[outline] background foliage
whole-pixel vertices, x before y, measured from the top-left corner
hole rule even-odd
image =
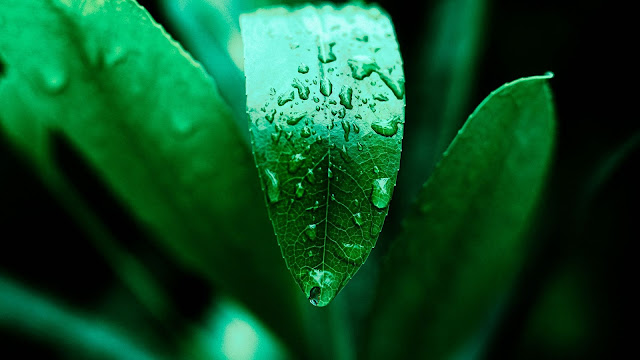
[[[460,358],[609,358],[631,346],[630,333],[623,331],[635,306],[628,295],[632,262],[627,248],[637,231],[633,230],[638,144],[640,127],[625,110],[625,95],[615,82],[622,74],[626,57],[616,41],[625,35],[624,11],[601,1],[566,2],[544,1],[528,4],[505,1],[439,0],[408,4],[396,1],[379,1],[393,19],[405,64],[407,104],[407,120],[403,155],[396,192],[381,238],[365,266],[327,311],[321,312],[302,302],[280,305],[275,299],[288,289],[272,293],[268,284],[270,271],[285,273],[282,269],[263,269],[262,278],[238,301],[214,286],[198,265],[185,267],[185,259],[165,250],[145,228],[132,219],[128,205],[120,202],[76,152],[63,144],[58,149],[58,163],[86,201],[89,216],[81,216],[85,208],[75,209],[53,194],[39,169],[32,167],[4,135],[0,136],[1,235],[0,262],[0,339],[5,353],[47,358],[224,358],[335,357],[347,359],[358,357],[357,348],[369,314],[376,314],[372,291],[382,255],[386,253],[412,201],[464,119],[486,95],[504,83],[523,76],[553,71],[557,76],[551,82],[558,114],[556,155],[544,199],[529,233],[531,245],[513,291],[496,309],[496,321],[490,323],[456,353]],[[240,137],[247,139],[238,15],[271,1],[166,1],[139,1],[213,76],[238,125]],[[279,329],[267,328],[241,304],[266,307],[273,318],[285,324]],[[417,329],[407,328],[388,336],[407,337]],[[275,249],[273,234],[264,233],[264,243]],[[309,338],[296,339],[291,333],[304,328]],[[262,197],[255,200],[255,212],[264,212]],[[5,70],[0,51],[0,81]],[[254,281],[248,274],[237,275],[245,281]],[[228,283],[236,281],[234,273],[228,273]],[[226,222],[223,215],[214,222]]]

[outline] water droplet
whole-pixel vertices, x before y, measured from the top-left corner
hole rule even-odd
[[[287,117],[286,123],[289,125],[295,125],[298,123],[305,117],[305,113],[293,113]]]
[[[267,195],[269,202],[274,203],[279,201],[280,190],[279,185],[277,174],[269,169],[265,169],[266,179]]]
[[[351,87],[346,85],[343,85],[341,89],[339,96],[341,105],[348,109],[352,109],[353,108],[352,103],[352,97],[353,91]]]
[[[331,99],[329,100],[329,104],[334,105],[338,104],[337,103],[335,100]]]
[[[328,178],[333,178],[333,172],[329,167],[328,172]]]
[[[363,220],[360,212],[353,214],[353,220],[356,225],[361,226],[363,224]]]
[[[302,63],[298,66],[298,72],[302,74],[305,74],[309,72],[309,68],[306,64]]]
[[[368,56],[362,55],[358,55],[348,60],[348,64],[351,69],[352,77],[358,80],[362,80],[371,75],[375,71],[380,69],[378,65],[375,60]]]
[[[384,136],[389,137],[393,136],[397,133],[398,127],[399,118],[397,116],[393,116],[387,119],[378,119],[371,124],[371,128],[377,133]]]
[[[300,182],[296,184],[296,188],[295,193],[296,198],[301,198],[304,194],[305,190],[301,182]]]
[[[310,240],[312,241],[316,239],[316,224],[312,224],[308,225],[304,232],[305,236]]]
[[[318,286],[312,288],[309,295],[309,299],[310,303],[314,306],[318,306],[320,299],[320,295],[321,291],[320,287],[316,287]]]
[[[316,138],[316,141],[314,142],[318,143],[322,142],[322,138],[319,134]]]
[[[275,143],[277,143],[278,142],[280,133],[272,133],[271,136],[272,141]]]
[[[359,114],[357,114],[356,113],[355,118],[361,120],[362,118],[363,117]]]
[[[308,169],[307,172],[306,176],[307,180],[311,183],[314,183],[315,181],[315,175],[313,171],[313,169]],[[317,204],[317,201],[316,202]]]
[[[330,80],[325,78],[322,78],[320,81],[320,92],[325,96],[330,96],[332,93],[332,84]]]
[[[318,59],[323,63],[328,63],[332,62],[336,60],[336,56],[333,52],[333,47],[335,44],[335,42],[332,42],[328,43],[322,43],[322,44],[318,46]]]
[[[270,96],[275,96],[276,94],[276,89],[274,88],[270,88],[269,93]]]
[[[306,126],[301,130],[301,132],[300,136],[304,138],[306,138],[310,137],[311,133],[310,127]]]
[[[316,111],[320,111],[321,109],[322,108],[318,105],[315,107]]]
[[[282,131],[282,125],[278,123],[277,122],[274,126],[274,130],[279,133],[280,132]]]
[[[277,102],[279,106],[282,106],[288,102],[293,100],[295,95],[294,96],[294,91],[290,91],[292,92],[286,93],[286,92],[280,95]]]
[[[286,131],[285,134],[285,139],[289,140],[293,136],[293,132],[291,131]]]
[[[342,121],[342,127],[344,131],[344,138],[348,143],[349,139],[350,125],[347,121]]]
[[[404,96],[404,82],[405,82],[404,78],[401,78],[396,81],[392,79],[381,71],[378,71],[381,79],[393,93],[397,99],[401,100]]]
[[[359,126],[355,123],[351,126],[353,126],[354,133],[359,133],[360,131],[360,130]]]
[[[362,103],[365,104],[369,103],[368,102],[368,98],[363,97],[362,99]],[[371,105],[370,106],[371,108]]]
[[[357,145],[358,150],[361,151],[362,151],[364,147],[362,143],[358,142]]]
[[[344,108],[340,108],[337,112],[338,117],[341,119],[343,119],[346,115],[346,110]]]
[[[350,162],[351,160],[350,156],[349,156],[345,145],[343,143],[342,149],[341,147],[340,153],[339,151],[341,157],[345,163]]]
[[[373,180],[372,189],[371,201],[374,206],[379,209],[383,209],[387,207],[391,199],[393,184],[390,178],[382,178]]]
[[[308,86],[304,85],[304,83],[300,81],[300,80],[296,78],[293,83],[292,86],[298,90],[298,94],[301,100],[307,100],[309,97],[310,90]]]
[[[388,101],[388,97],[387,97],[383,94],[377,94],[372,97],[376,100],[381,101]]]
[[[315,103],[319,103],[320,99],[316,96],[315,97],[314,95],[313,100]]]
[[[306,158],[301,154],[297,153],[299,154],[296,154],[292,155],[288,165],[288,169],[290,173],[295,173],[301,166]]]
[[[379,169],[376,165],[374,165],[373,170],[374,173],[377,174],[378,174],[380,170]]]

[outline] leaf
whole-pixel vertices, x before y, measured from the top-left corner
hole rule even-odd
[[[472,334],[489,321],[492,312],[509,289],[526,255],[526,243],[523,236],[542,191],[551,161],[554,135],[554,110],[547,80],[553,75],[524,78],[505,85],[488,96],[469,118],[450,146],[420,193],[415,207],[406,220],[404,231],[391,248],[386,266],[382,269],[375,314],[373,318],[369,352],[370,358],[421,358],[438,359],[449,358],[469,343]],[[389,334],[405,333],[394,341],[385,341]]]
[[[263,10],[241,17],[241,26],[245,49],[245,72],[247,80],[247,104],[254,155],[270,215],[284,259],[295,280],[314,305],[325,306],[334,298],[363,263],[374,246],[387,213],[399,166],[404,117],[404,80],[401,60],[390,19],[376,7],[364,8],[352,6],[337,8],[328,5],[320,8],[308,6],[295,11],[282,8]]]
[[[0,329],[8,328],[15,332],[25,333],[51,344],[54,348],[63,348],[68,354],[73,353],[75,358],[92,359],[128,359],[147,360],[164,358],[152,352],[141,344],[132,341],[130,335],[117,329],[106,319],[94,319],[58,304],[39,293],[24,287],[5,277],[0,275]]]
[[[73,183],[61,175],[52,152],[59,143],[67,143],[81,155],[149,233],[186,265],[204,274],[217,285],[243,302],[299,352],[304,346],[301,322],[296,314],[297,303],[291,299],[294,291],[276,250],[269,244],[271,230],[260,207],[254,205],[260,193],[248,152],[230,118],[230,112],[203,69],[151,19],[147,12],[132,1],[38,1],[6,0],[1,2],[0,58],[5,67],[0,82],[0,127],[10,140],[31,159],[44,180],[57,192]],[[255,296],[259,291],[268,291],[271,296]],[[283,306],[291,310],[286,313],[279,311]]]
[[[474,88],[476,68],[481,50],[483,34],[486,28],[487,8],[487,0],[441,0],[426,8],[429,12],[422,28],[426,38],[420,43],[419,56],[413,63],[421,69],[416,72],[416,79],[412,83],[415,87],[408,102],[419,102],[420,106],[410,107],[408,117],[412,119],[410,131],[405,135],[404,142],[403,166],[412,170],[400,172],[398,180],[401,190],[396,194],[394,206],[394,216],[399,219],[406,213],[443,152],[451,141],[473,105],[469,100]]]

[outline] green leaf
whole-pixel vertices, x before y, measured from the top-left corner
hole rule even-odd
[[[388,17],[375,7],[366,8],[351,6],[336,8],[328,5],[320,8],[308,6],[294,11],[283,8],[264,10],[241,17],[241,26],[245,49],[245,72],[247,80],[247,104],[254,155],[272,221],[284,259],[296,282],[314,305],[325,306],[336,296],[363,263],[374,246],[387,213],[399,166],[404,117],[404,80],[401,60],[392,25]]]
[[[524,235],[544,186],[552,155],[555,116],[548,80],[552,75],[528,77],[504,85],[485,99],[469,118],[452,143],[420,193],[415,207],[406,220],[404,231],[391,248],[386,266],[382,269],[375,314],[373,318],[369,352],[370,358],[419,358],[440,359],[449,358],[469,344],[472,335],[490,321],[492,313],[508,290],[520,268],[527,249]],[[389,334],[405,333],[394,341],[386,341]]]
[[[69,354],[74,353],[74,358],[93,359],[125,359],[148,360],[164,358],[146,348],[142,344],[132,341],[131,330],[123,331],[112,325],[108,319],[93,318],[58,303],[37,292],[27,288],[1,275],[0,276],[0,329],[9,329],[14,332],[32,336],[39,340],[49,344],[54,348],[62,348]]]
[[[249,153],[230,118],[230,113],[211,80],[200,66],[153,21],[147,12],[133,1],[71,1],[4,0],[0,4],[0,55],[4,68],[0,83],[0,130],[31,159],[44,180],[57,192],[62,188],[72,188],[57,167],[53,153],[61,138],[80,154],[147,231],[187,266],[202,273],[223,289],[242,301],[297,350],[304,347],[292,286],[276,249],[270,246],[271,230],[262,208],[254,205],[260,194]],[[270,296],[255,296],[267,288]],[[278,310],[284,307],[290,309],[286,314]]]
[[[413,101],[420,102],[420,106],[409,108],[408,119],[415,119],[411,123],[411,130],[405,135],[404,144],[403,167],[412,170],[400,172],[398,181],[402,189],[396,195],[394,206],[396,216],[399,220],[410,207],[423,184],[427,180],[435,165],[474,105],[469,100],[474,88],[476,74],[475,70],[481,49],[483,34],[486,28],[487,0],[441,0],[427,7],[428,13],[422,28],[427,38],[419,44],[418,59],[414,61],[416,66],[420,66],[421,70],[416,73],[415,85]]]

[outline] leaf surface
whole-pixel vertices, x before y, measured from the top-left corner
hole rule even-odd
[[[0,128],[15,145],[28,156],[48,184],[57,189],[70,187],[56,166],[54,133],[68,142],[90,166],[147,231],[184,264],[200,272],[223,290],[239,299],[298,350],[304,347],[296,310],[297,303],[291,299],[295,289],[280,261],[277,250],[270,246],[271,230],[263,209],[255,204],[260,195],[249,152],[234,126],[227,106],[221,99],[215,85],[200,66],[154,22],[146,11],[133,1],[71,1],[3,0],[0,4],[0,62],[4,65],[0,81]],[[269,297],[255,296],[258,291],[270,291]],[[286,314],[277,310],[283,307],[290,309]]]
[[[474,346],[471,336],[491,321],[492,312],[509,289],[526,255],[525,231],[542,191],[552,156],[555,118],[551,92],[547,82],[551,75],[524,78],[502,86],[485,99],[469,118],[450,146],[420,193],[414,208],[406,220],[404,230],[390,250],[388,260],[381,271],[378,296],[372,321],[372,337],[369,342],[369,357],[375,359],[398,358],[418,358],[441,359],[449,358]],[[386,341],[389,334],[405,333],[394,341]]]
[[[325,306],[331,301],[364,262],[375,244],[387,213],[399,167],[404,118],[404,78],[401,60],[391,21],[376,7],[366,8],[351,6],[336,8],[327,5],[319,8],[309,6],[296,10],[281,8],[263,10],[241,17],[241,26],[245,49],[245,72],[247,80],[247,104],[254,155],[270,215],[284,259],[296,282],[314,305]]]

